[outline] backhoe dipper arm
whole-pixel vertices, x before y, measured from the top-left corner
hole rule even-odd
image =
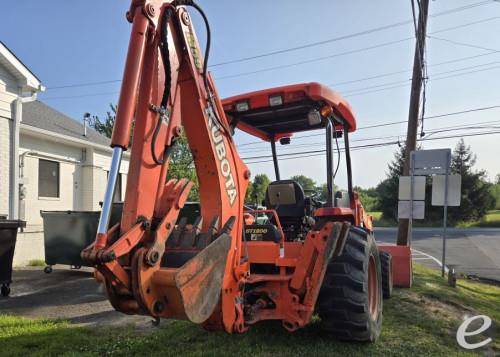
[[[238,283],[245,273],[240,257],[243,225],[243,205],[250,172],[238,156],[220,100],[207,69],[207,56],[203,58],[186,6],[194,7],[206,18],[200,8],[192,1],[133,0],[126,17],[132,24],[132,29],[112,139],[113,158],[96,240],[93,245],[82,252],[82,257],[93,263],[104,278],[112,304],[119,310],[131,313],[139,312],[164,317],[169,306],[161,308],[161,292],[155,292],[154,282],[160,275],[160,261],[165,250],[165,243],[174,229],[179,212],[186,200],[192,184],[186,180],[167,180],[170,152],[183,127],[192,153],[199,183],[199,196],[203,221],[201,232],[207,231],[216,216],[220,228],[229,222],[230,246],[228,250],[220,296],[225,330],[232,330],[236,319],[235,302],[240,294]],[[120,226],[111,233],[107,230],[122,153],[129,147],[132,128],[133,132],[126,193]],[[156,300],[143,296],[142,287],[147,284]],[[171,315],[177,314],[172,307]],[[171,272],[163,271],[165,277]],[[184,306],[188,304],[184,295]]]

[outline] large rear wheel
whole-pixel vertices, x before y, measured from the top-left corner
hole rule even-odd
[[[380,334],[382,319],[382,286],[381,267],[379,255],[375,241],[372,235],[357,227],[351,227],[344,250],[341,256],[329,262],[318,300],[318,311],[324,329],[342,340],[369,341],[375,341]]]

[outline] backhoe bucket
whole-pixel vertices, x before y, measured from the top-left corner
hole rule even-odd
[[[227,234],[222,234],[213,242],[194,257],[183,265],[175,275],[175,282],[181,296],[186,316],[194,323],[201,323],[207,320],[211,316],[219,302],[226,265],[228,253],[231,245],[231,236]]]

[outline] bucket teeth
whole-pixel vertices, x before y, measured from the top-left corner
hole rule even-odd
[[[187,222],[187,218],[186,217],[182,217],[179,221],[178,225],[177,226],[173,231],[171,235],[167,240],[167,244],[166,242],[167,247],[171,248],[175,248],[179,246],[180,239],[183,232],[185,228]]]
[[[203,223],[203,219],[200,215],[195,221],[194,223],[188,230],[187,226],[180,239],[180,248],[193,248],[195,244],[195,240],[201,229]]]
[[[207,232],[200,233],[197,237],[196,239],[196,243],[195,244],[197,249],[202,249],[209,245],[212,241],[218,231],[219,220],[219,216],[215,216],[212,220],[209,227]]]

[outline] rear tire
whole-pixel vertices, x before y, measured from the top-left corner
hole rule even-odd
[[[382,278],[382,287],[383,295],[384,299],[389,299],[392,295],[393,287],[392,264],[392,255],[388,252],[380,251],[379,255],[380,255],[381,268]]]
[[[344,340],[374,342],[380,334],[382,319],[382,282],[380,260],[376,244],[372,235],[357,227],[351,227],[341,256],[329,262],[320,293],[318,299],[318,311],[324,330],[335,335],[339,339]]]

